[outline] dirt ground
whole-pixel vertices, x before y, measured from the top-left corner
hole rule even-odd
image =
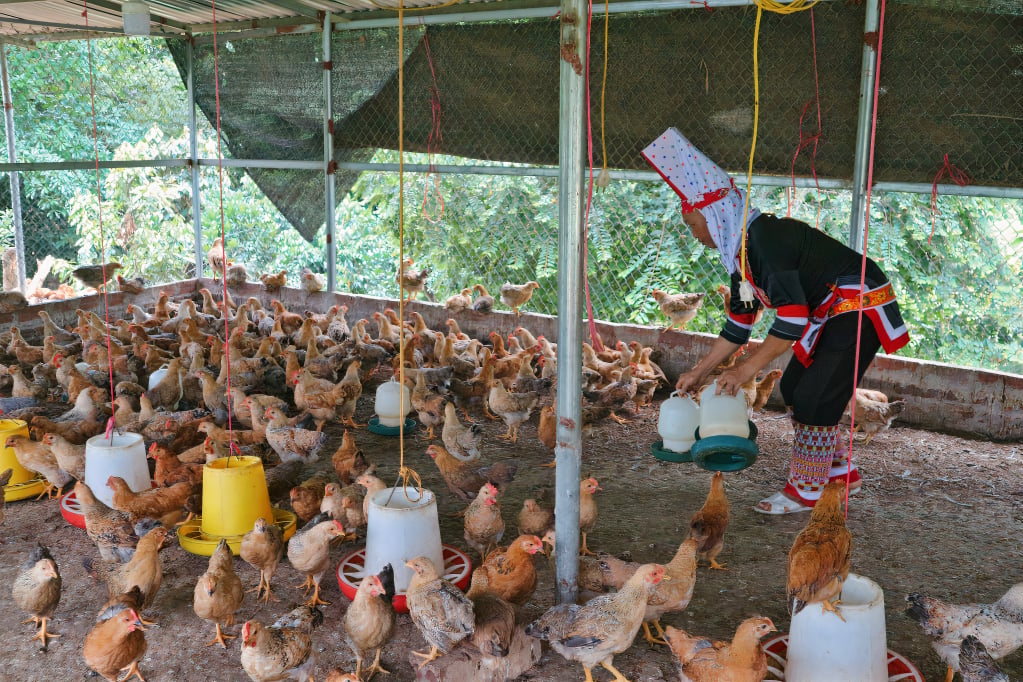
[[[916,664],[928,680],[943,680],[944,669],[918,625],[903,615],[905,594],[914,590],[960,601],[993,601],[1023,576],[1020,563],[1023,511],[1022,445],[980,442],[896,426],[855,451],[865,480],[864,490],[852,500],[848,523],[855,540],[853,571],[876,580],[886,591],[888,646]],[[787,421],[770,411],[757,416],[761,457],[753,467],[725,478],[733,513],[721,559],[729,571],[700,569],[692,601],[685,612],[666,615],[662,622],[700,634],[728,639],[741,619],[758,614],[771,617],[782,632],[789,629],[784,597],[787,552],[808,516],[768,517],[752,512],[751,504],[782,487],[791,440]],[[597,426],[585,441],[583,472],[600,480],[599,517],[589,547],[645,561],[668,561],[686,534],[690,515],[703,504],[711,475],[691,464],[667,464],[652,458],[649,447],[656,439],[657,403],[622,427],[612,422]],[[105,588],[86,575],[81,560],[95,553],[85,533],[62,520],[57,500],[11,502],[1,532],[0,585],[8,591],[19,566],[38,539],[48,545],[59,562],[65,589],[51,628],[62,635],[44,652],[29,638],[34,631],[8,597],[0,611],[0,679],[18,681],[89,678],[81,653],[84,638],[105,595]],[[247,680],[239,664],[240,640],[232,640],[228,649],[203,647],[213,634],[212,624],[197,619],[190,605],[196,578],[205,570],[207,559],[184,552],[173,540],[163,551],[164,583],[147,617],[160,624],[147,632],[148,650],[139,667],[148,681]],[[512,446],[496,439],[504,425],[485,422],[487,459],[514,457],[520,461],[519,474],[501,502],[510,536],[523,499],[553,486],[554,470],[537,467],[551,457],[536,440],[536,416],[520,430],[519,444]],[[318,680],[332,668],[354,671],[354,657],[343,643],[341,622],[348,603],[334,579],[324,578],[325,623],[315,634]],[[461,520],[446,515],[461,508],[446,490],[421,438],[406,438],[406,460],[439,495],[443,541],[463,547]],[[675,664],[665,649],[652,650],[641,640],[614,662],[630,680],[678,680]],[[273,582],[281,601],[264,608],[248,595],[236,619],[271,622],[301,601],[300,576],[284,561]],[[404,614],[382,659],[395,681],[415,679],[406,652],[425,643]],[[356,440],[387,481],[393,481],[398,467],[398,442],[360,429]],[[582,670],[545,648],[541,662],[519,679],[545,681],[582,679]],[[540,588],[525,609],[527,619],[553,605],[553,564],[539,557]],[[1016,652],[1001,663],[1013,679],[1023,678],[1023,652]],[[255,585],[258,573],[239,559],[235,568],[247,586]],[[363,422],[372,414],[371,400],[363,399],[357,417]],[[328,449],[340,441],[340,429],[332,429]],[[351,544],[334,549],[335,560],[354,548]],[[329,456],[312,468],[329,469]],[[611,679],[605,671],[597,670],[596,681]],[[240,625],[227,630],[239,635]]]

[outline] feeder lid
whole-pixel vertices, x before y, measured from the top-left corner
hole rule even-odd
[[[664,448],[663,444],[663,440],[658,440],[652,444],[651,449],[653,456],[660,460],[675,463],[686,463],[693,462],[692,450],[684,452],[677,452]]]
[[[8,485],[3,488],[4,500],[8,502],[18,501],[37,496],[44,492],[46,488],[46,482],[44,478],[39,475],[29,480],[21,483]]]
[[[377,435],[390,436],[399,436],[401,432],[400,427],[391,427],[381,424],[378,417],[374,416],[369,419],[368,426],[369,431]],[[417,423],[413,418],[407,417],[404,424],[404,432],[407,434],[415,430]]]
[[[694,462],[700,467],[710,471],[735,472],[751,466],[756,460],[760,450],[754,441],[758,433],[755,423],[749,420],[749,439],[731,435],[718,435],[701,439],[699,429],[695,430],[697,440],[691,448],[691,454]]]

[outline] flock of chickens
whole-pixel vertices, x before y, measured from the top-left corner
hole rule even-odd
[[[253,619],[241,625],[241,666],[252,680],[311,679],[316,660],[310,633],[322,623],[320,585],[331,569],[331,545],[356,540],[365,531],[368,496],[387,487],[356,443],[356,409],[367,385],[405,373],[413,409],[431,444],[426,448],[451,494],[463,502],[464,541],[480,558],[466,594],[443,578],[444,571],[424,556],[408,560],[414,575],[406,594],[411,619],[430,649],[418,654],[426,664],[466,640],[490,663],[508,655],[518,610],[537,590],[536,553],[556,549],[552,512],[535,499],[525,500],[517,518],[517,535],[507,545],[500,499],[519,468],[517,460],[484,461],[478,417],[503,420],[507,442],[517,442],[519,427],[539,412],[538,437],[548,449],[555,448],[556,346],[520,325],[508,339],[492,332],[489,345],[465,335],[452,316],[444,330],[430,329],[414,310],[404,322],[389,308],[349,324],[344,305],[321,314],[292,312],[276,299],[265,309],[258,299],[218,301],[206,289],[176,304],[162,294],[151,312],[129,304],[129,318],[106,325],[96,314],[78,311],[77,327],[65,331],[40,310],[44,333],[36,346],[13,327],[0,333],[0,359],[9,369],[0,379],[2,417],[28,420],[32,438],[13,436],[6,441],[24,467],[44,475],[50,493],[73,486],[97,555],[86,562],[90,574],[107,585],[107,598],[83,644],[85,664],[109,681],[134,676],[146,648],[144,611],[152,605],[163,579],[160,550],[173,527],[200,510],[203,464],[234,452],[262,459],[271,500],[287,498],[301,526],[287,543],[272,520],[260,519],[242,541],[240,557],[260,571],[259,583],[248,590],[269,604],[276,569],[284,561],[306,577],[307,603],[268,625]],[[752,617],[739,624],[731,642],[714,641],[659,624],[662,616],[688,607],[701,558],[717,570],[730,511],[721,473],[713,477],[705,504],[691,519],[689,536],[666,563],[637,565],[588,550],[586,536],[596,525],[599,482],[590,477],[580,484],[580,586],[586,603],[558,605],[527,626],[526,634],[548,642],[562,657],[582,664],[587,681],[597,665],[623,680],[612,658],[630,647],[641,628],[648,643],[667,645],[678,659],[682,681],[762,681],[769,671],[759,639],[775,629],[769,618]],[[938,653],[969,682],[1003,679],[990,662],[1023,645],[1023,585],[992,606],[953,606],[912,594],[910,612],[937,641]],[[829,485],[789,553],[789,611],[817,604],[841,617],[836,601],[849,568],[852,542],[841,509],[842,488]],[[583,424],[618,419],[647,405],[666,378],[641,343],[621,343],[600,352],[583,344]],[[365,577],[344,617],[343,637],[357,658],[355,673],[330,672],[328,680],[361,680],[383,672],[381,653],[395,631],[393,568]],[[103,431],[112,417],[117,429],[143,434],[154,463],[153,490],[137,493],[112,475],[113,508],[106,506],[84,482],[84,442]],[[192,602],[196,616],[216,626],[210,645],[229,646],[226,632],[246,594],[228,545],[221,542],[196,580]],[[42,544],[26,560],[13,585],[14,602],[35,622],[42,647],[55,635],[47,629],[62,596],[57,559]],[[489,313],[496,302],[480,284],[448,299],[447,310]],[[781,371],[775,370],[743,387],[751,410],[763,408]],[[518,314],[538,284],[502,286],[500,301]],[[653,292],[674,324],[700,304]],[[411,298],[424,290],[428,271],[415,271],[409,258],[400,277]],[[897,405],[866,394],[856,397],[857,423],[870,424],[871,403]],[[337,451],[327,453],[325,425],[347,426]],[[304,271],[301,284],[308,292],[323,289],[322,276]],[[269,292],[286,285],[286,272],[260,277]],[[306,476],[307,467],[329,453],[331,470]],[[233,263],[217,262],[211,248],[211,267],[231,278]],[[149,377],[159,371],[164,377],[148,390]]]

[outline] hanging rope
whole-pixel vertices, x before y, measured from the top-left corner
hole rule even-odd
[[[596,181],[598,188],[606,188],[610,183],[610,177],[607,160],[605,114],[606,108],[606,86],[608,70],[609,32],[609,0],[605,0],[603,60],[603,71],[601,93],[600,113],[602,160],[602,169]]]
[[[856,424],[855,396],[858,385],[860,350],[863,320],[862,293],[865,287],[867,258],[867,247],[869,238],[871,189],[873,184],[874,155],[876,138],[877,115],[883,30],[885,11],[885,0],[881,0],[880,6],[874,87],[866,188],[864,226],[861,261],[860,295],[861,303],[857,312],[857,327],[853,379],[853,393],[850,411],[850,423],[846,477],[845,514],[848,518],[849,490],[851,479],[853,440]]]
[[[593,141],[589,85],[592,8],[592,0],[587,3],[588,11],[586,37],[586,66],[583,76],[586,81],[586,89],[587,142],[589,178],[583,225],[582,259],[585,303],[588,327],[590,335],[591,343],[595,351],[600,352],[604,349],[595,323],[588,279],[588,234],[589,220],[594,188],[593,157]]]
[[[215,0],[212,0],[212,22],[214,57],[214,72],[218,165],[219,204],[220,212],[222,287],[222,298],[221,311],[224,322],[225,336],[224,361],[226,365],[226,392],[228,403],[228,419],[229,447],[227,465],[229,469],[231,455],[238,449],[233,437],[233,406],[231,402],[230,347],[230,334],[228,318],[228,292],[226,278],[227,259],[226,254],[226,236],[224,210],[223,175],[223,164],[218,62],[216,5]]]
[[[428,170],[424,177],[424,196],[422,206],[422,214],[425,219],[434,224],[440,223],[444,210],[444,200],[440,188],[440,177],[434,162],[434,155],[442,141],[441,121],[442,115],[442,109],[432,56],[429,43],[428,34],[424,32],[423,41],[432,80],[432,85],[430,89],[430,106],[432,123],[427,144],[428,160]],[[432,194],[438,206],[432,211],[427,205]]]
[[[102,205],[102,188],[99,164],[98,139],[98,129],[96,120],[95,101],[95,86],[93,72],[92,45],[91,36],[87,39],[87,48],[90,91],[90,99],[94,148],[95,169],[97,189],[97,216],[100,235],[100,256],[103,281],[103,299],[106,329],[106,338],[111,407],[113,413],[115,400],[115,386],[112,359],[112,344],[110,334],[110,318],[109,314],[105,241]],[[107,423],[104,436],[106,440],[111,440],[116,418],[112,415]],[[88,5],[86,0],[84,4],[83,16],[87,34],[89,25],[88,18]]]
[[[746,193],[744,204],[742,227],[742,237],[740,249],[740,266],[738,270],[741,278],[739,290],[741,300],[750,303],[753,299],[752,287],[746,278],[747,227],[745,217],[748,216],[754,159],[757,139],[759,112],[759,101],[758,48],[760,28],[763,10],[785,15],[794,13],[812,8],[818,0],[797,0],[788,4],[782,4],[772,0],[756,0],[757,10],[755,24],[753,49],[754,89],[754,115],[752,136],[748,168]]]
[[[935,177],[932,186],[930,205],[932,217],[932,228],[928,240],[928,245],[930,245],[934,233],[938,209],[937,205],[938,191],[938,184],[941,179],[947,175],[960,187],[968,185],[971,181],[968,175],[963,171],[949,162],[948,154],[944,154],[944,164]]]
[[[816,172],[815,161],[819,143],[822,133],[822,121],[820,105],[814,13],[811,7],[810,12],[811,32],[813,56],[815,95],[813,99],[808,101],[801,112],[798,125],[799,141],[792,161],[791,170],[792,187],[788,197],[788,204],[787,217],[791,217],[792,201],[796,191],[795,182],[795,169],[796,161],[800,152],[812,143],[813,149],[811,160],[811,172],[817,191],[817,206],[815,227],[820,230],[820,217],[821,209],[819,180]],[[816,103],[817,115],[817,130],[815,134],[806,137],[804,142],[803,131],[803,121],[810,105]]]

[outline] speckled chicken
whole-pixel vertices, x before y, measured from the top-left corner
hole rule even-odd
[[[412,268],[414,262],[412,258],[406,257],[404,261],[401,274],[395,279],[408,294],[408,300],[414,300],[417,294],[425,291],[426,282],[430,271],[426,268],[417,271]]]
[[[495,381],[490,390],[488,398],[488,403],[490,410],[499,415],[508,427],[507,432],[499,437],[512,443],[517,442],[517,434],[520,425],[528,420],[539,399],[537,392],[521,393],[509,393],[500,381]]]
[[[970,635],[963,640],[959,655],[960,671],[963,677],[963,682],[1010,682],[1010,678],[1006,673],[1002,672],[987,651],[983,643],[975,635]]]
[[[40,640],[43,650],[47,648],[48,640],[61,636],[47,631],[47,624],[55,612],[61,598],[62,582],[56,561],[47,548],[40,545],[31,551],[15,578],[12,589],[12,597],[17,606],[31,616],[27,622],[32,622],[39,628],[32,640]]]
[[[664,315],[669,318],[670,322],[665,331],[678,327],[680,331],[684,330],[686,324],[694,318],[701,307],[705,294],[701,293],[687,293],[671,294],[659,289],[653,289],[650,296],[657,302],[659,308]]]
[[[266,438],[269,445],[278,455],[282,462],[297,460],[308,463],[317,461],[319,453],[328,439],[327,434],[320,431],[315,431],[290,425],[287,417],[278,407],[271,407],[266,410],[265,415],[270,420],[266,428]]]
[[[139,589],[139,601],[136,607],[141,620],[142,610],[149,608],[153,603],[162,583],[163,571],[160,550],[167,535],[167,529],[162,526],[157,526],[140,538],[131,560],[126,563],[93,562],[88,557],[83,562],[90,573],[106,582],[108,596],[112,598],[130,591],[134,586]]]
[[[265,605],[271,599],[275,599],[270,588],[270,583],[278,565],[284,554],[283,532],[280,527],[264,518],[260,517],[256,521],[252,530],[244,535],[240,547],[240,557],[251,565],[260,570],[260,581],[256,588],[249,590],[257,592],[257,599],[262,598]]]
[[[743,621],[739,626],[731,642],[726,642],[691,636],[683,631],[669,626],[665,631],[670,648],[678,659],[682,682],[761,682],[767,675],[768,671],[766,655],[760,645],[760,638],[777,629],[769,618],[757,616]]]
[[[315,667],[315,653],[312,643],[312,630],[323,623],[323,613],[318,609],[302,605],[284,616],[268,627],[255,620],[246,621],[242,629],[241,666],[253,682],[276,682],[282,680],[310,681]]]
[[[508,655],[515,629],[516,619],[515,608],[489,588],[486,574],[477,570],[473,572],[470,587],[466,595],[473,604],[474,626],[471,641],[482,654],[484,666],[494,668],[500,663],[493,659],[502,659]]]
[[[235,621],[234,614],[241,605],[244,595],[244,591],[241,581],[234,572],[232,551],[223,537],[210,557],[207,570],[197,581],[193,594],[193,610],[200,619],[214,621],[216,629],[215,637],[206,646],[218,644],[227,649],[226,639],[234,639],[235,636],[225,634],[221,629],[221,621],[227,626],[233,625]]]
[[[507,282],[502,285],[500,289],[500,299],[502,304],[512,309],[516,316],[520,316],[519,309],[527,304],[535,290],[540,287],[537,281],[530,281],[522,285],[518,285]]]
[[[598,596],[583,605],[561,604],[549,610],[526,628],[526,634],[548,641],[553,649],[568,660],[579,662],[583,667],[587,682],[593,682],[591,669],[599,664],[613,674],[616,680],[626,679],[613,665],[613,656],[624,651],[630,647],[642,623],[648,596],[651,591],[662,579],[665,573],[664,567],[656,564],[645,564],[638,569],[617,594]]]
[[[469,504],[464,514],[464,536],[466,543],[480,554],[481,561],[486,556],[490,549],[499,543],[504,533],[505,528],[501,513],[501,507],[497,500],[498,489],[491,483],[485,483],[481,487],[475,499]]]
[[[306,603],[307,606],[314,607],[321,604],[326,605],[330,603],[320,599],[319,594],[322,577],[330,567],[330,542],[333,538],[345,536],[344,528],[339,521],[330,519],[324,514],[316,516],[290,539],[287,548],[287,554],[289,561],[295,569],[306,576],[304,583],[298,587],[303,588],[306,595],[312,588],[313,594]]]
[[[445,406],[444,423],[441,436],[445,447],[454,457],[464,461],[475,461],[481,458],[480,445],[484,429],[476,423],[466,427],[458,419],[455,406],[452,402],[446,402]]]
[[[427,429],[423,437],[427,439],[433,439],[435,427],[439,425],[444,421],[446,400],[444,396],[430,389],[426,384],[424,374],[421,372],[416,374],[416,382],[411,394],[411,407],[416,410],[420,422]]]
[[[493,483],[501,492],[513,480],[518,467],[518,462],[514,460],[500,460],[484,467],[480,462],[464,462],[451,455],[444,447],[437,445],[430,445],[426,452],[435,462],[450,491],[460,499],[467,502],[475,498],[481,486],[487,482]]]
[[[960,646],[967,637],[972,635],[978,638],[992,658],[997,660],[1009,655],[1023,645],[1023,583],[1017,583],[996,601],[989,604],[954,604],[916,593],[909,594],[906,598],[910,605],[905,613],[918,622],[927,634],[933,639],[932,646],[948,667],[946,681],[951,681],[955,671],[960,671],[959,652]]]
[[[96,498],[89,487],[80,480],[74,487],[75,495],[85,517],[86,531],[89,538],[96,546],[103,561],[129,562],[134,553],[138,538],[129,515],[112,509]]]
[[[472,603],[456,586],[438,575],[436,567],[429,558],[420,555],[405,564],[414,571],[406,593],[406,599],[412,621],[431,648],[428,653],[412,652],[423,660],[420,667],[448,652],[459,642],[472,635],[474,628],[474,617]]]

